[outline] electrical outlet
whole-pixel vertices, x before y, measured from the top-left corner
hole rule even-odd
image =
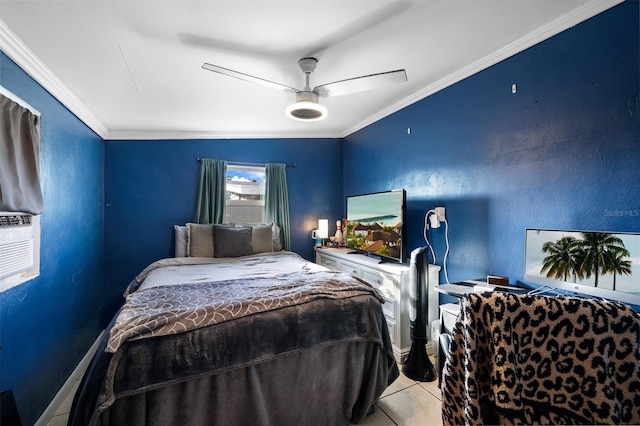
[[[445,220],[445,208],[443,207],[436,207],[434,210],[437,217],[440,222],[444,222]]]

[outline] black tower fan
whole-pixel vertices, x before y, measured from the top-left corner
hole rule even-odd
[[[412,343],[410,351],[403,361],[402,372],[408,377],[414,380],[425,382],[434,381],[437,377],[435,370],[426,352],[426,345],[428,338],[427,310],[428,306],[428,270],[427,251],[428,247],[420,247],[415,249],[411,252],[410,265],[410,332]]]

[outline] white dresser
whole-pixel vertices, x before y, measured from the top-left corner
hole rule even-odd
[[[411,345],[409,318],[409,298],[410,268],[408,264],[388,263],[381,263],[376,259],[360,254],[350,254],[353,250],[334,248],[315,248],[315,262],[330,269],[337,270],[351,274],[365,280],[379,290],[385,300],[383,308],[396,357],[401,357],[408,353]],[[436,265],[429,265],[429,297],[439,298],[439,294],[431,287],[438,285],[440,267]],[[436,319],[439,313],[435,312]]]

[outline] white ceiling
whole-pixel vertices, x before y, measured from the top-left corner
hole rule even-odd
[[[224,138],[261,137],[342,137],[612,7],[622,0],[214,0],[207,1],[151,0],[97,0],[73,1],[51,0],[0,0],[0,48],[104,139]],[[301,89],[305,81],[296,61],[305,56],[315,56],[320,62],[311,77],[311,87],[356,76],[404,68],[408,77],[407,83],[319,100],[330,111],[327,120],[305,124],[286,118],[284,108],[294,101],[295,95],[203,70],[204,61]]]

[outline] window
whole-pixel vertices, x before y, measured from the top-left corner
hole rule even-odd
[[[255,166],[227,165],[226,182],[225,213],[224,223],[264,223],[265,190],[265,167]]]
[[[0,86],[0,292],[37,277],[40,270],[40,215],[43,211],[43,201],[39,175],[40,151],[40,113],[8,90]]]

